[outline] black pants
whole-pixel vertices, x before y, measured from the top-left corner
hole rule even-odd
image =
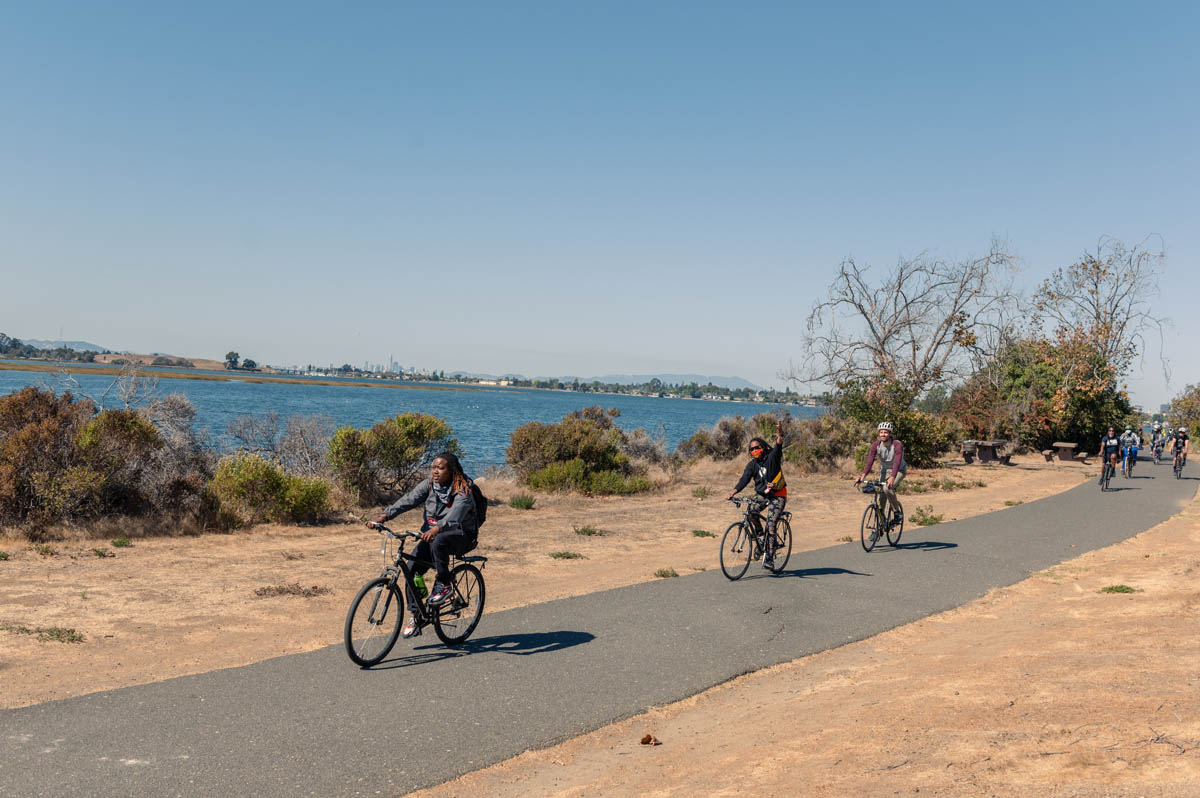
[[[768,497],[766,530],[770,536],[774,534],[778,521],[785,508],[787,500],[786,497]]]
[[[433,564],[437,580],[445,584],[450,583],[449,562],[451,555],[460,556],[474,549],[477,544],[477,535],[469,533],[461,529],[441,532],[433,538],[432,542],[420,541],[412,552],[418,561],[410,561],[414,575],[427,573],[429,563]],[[414,606],[413,596],[407,596],[407,602],[410,607]]]

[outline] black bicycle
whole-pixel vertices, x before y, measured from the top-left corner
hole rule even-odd
[[[904,517],[902,504],[899,520],[894,523],[890,521],[886,497],[882,490],[884,482],[876,480],[862,482],[861,491],[866,494],[873,494],[873,501],[864,511],[860,531],[860,542],[866,553],[872,550],[881,536],[885,535],[890,545],[896,548],[902,536],[904,525]]]
[[[761,559],[765,568],[775,574],[782,573],[789,559],[792,545],[790,525],[791,511],[781,513],[776,525],[773,551],[769,550],[765,519],[761,513],[768,501],[760,497],[735,497],[729,500],[745,512],[743,519],[730,525],[721,539],[720,560],[723,573],[730,580],[740,579],[746,572],[752,560]]]
[[[1102,492],[1109,491],[1110,489],[1110,481],[1115,472],[1115,468],[1110,459],[1105,457],[1100,484]]]
[[[1176,452],[1174,457],[1173,468],[1174,478],[1181,479],[1183,464],[1183,457],[1182,452]]]
[[[406,605],[402,585],[412,596],[421,595],[413,579],[413,571],[407,561],[433,566],[404,551],[405,538],[421,539],[419,535],[410,531],[394,532],[382,524],[371,523],[382,536],[381,552],[388,562],[381,576],[366,583],[352,601],[345,621],[344,640],[349,659],[361,667],[374,666],[385,658],[399,637]],[[463,643],[477,627],[484,608],[485,586],[480,568],[486,567],[486,556],[460,556],[450,571],[453,594],[439,605],[430,605],[426,595],[415,603],[414,613],[420,625],[431,624],[440,640],[451,647]]]

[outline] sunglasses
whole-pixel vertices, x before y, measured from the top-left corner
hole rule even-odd
[[[750,453],[761,452],[763,451],[762,447],[760,447],[756,446],[749,449]]]

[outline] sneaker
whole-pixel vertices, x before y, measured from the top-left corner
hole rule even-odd
[[[902,515],[898,512],[894,512],[891,519],[891,526],[898,526],[903,522]]]
[[[415,616],[410,613],[402,630],[402,637],[407,639],[421,635],[422,626],[417,620]]]
[[[763,568],[769,570],[774,570],[774,561],[773,557],[769,556],[763,559]]]
[[[427,601],[429,606],[437,606],[443,603],[452,596],[453,590],[451,586],[437,582]]]

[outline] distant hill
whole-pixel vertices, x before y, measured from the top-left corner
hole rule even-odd
[[[52,350],[58,348],[63,347],[81,352],[92,352],[101,353],[109,351],[107,348],[91,343],[82,341],[56,341],[32,339],[19,339],[24,343],[35,348]]]

